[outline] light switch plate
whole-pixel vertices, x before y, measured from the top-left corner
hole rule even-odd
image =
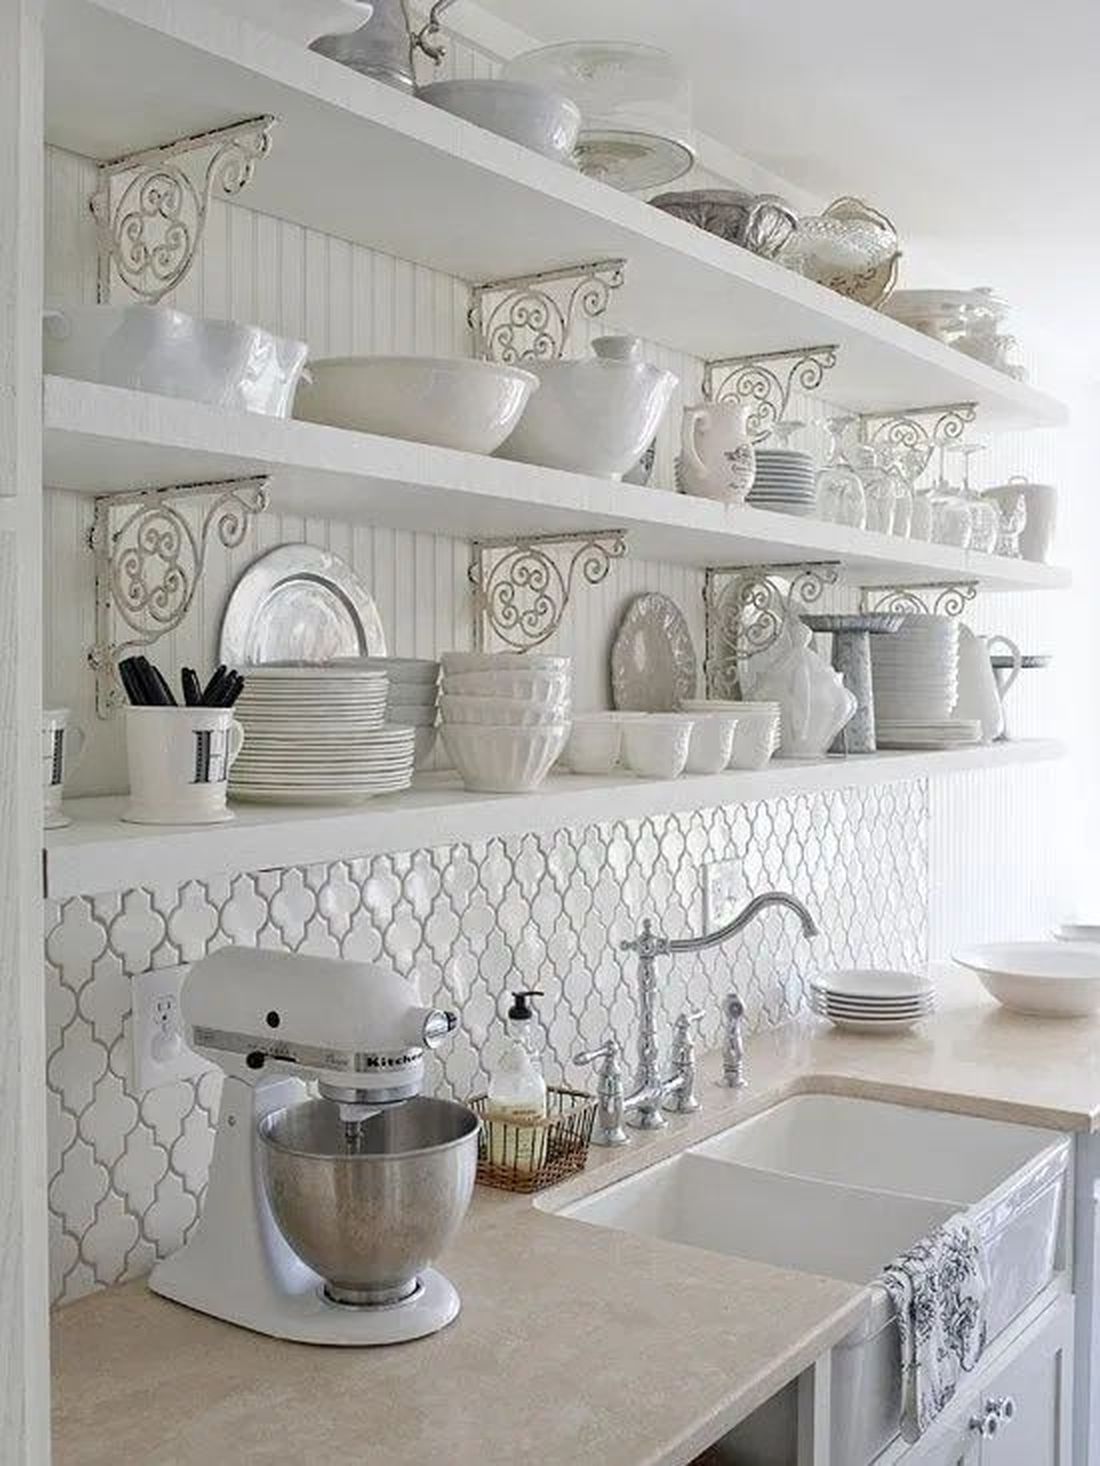
[[[707,862],[702,869],[702,892],[703,898],[702,931],[711,932],[725,925],[733,919],[745,899],[743,875],[740,862],[731,859]]]
[[[177,1080],[196,1077],[214,1066],[186,1045],[180,1003],[180,990],[190,965],[153,969],[132,978],[132,1009],[133,1081],[136,1095]]]

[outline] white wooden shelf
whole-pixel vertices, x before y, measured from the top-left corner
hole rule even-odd
[[[976,401],[983,426],[1057,425],[1066,417],[1060,403],[885,317],[595,181],[194,0],[48,0],[46,36],[46,135],[49,143],[105,159],[267,112],[280,118],[273,149],[242,199],[248,206],[478,282],[608,257],[628,258],[627,283],[615,298],[614,316],[647,337],[705,359],[828,343],[840,347],[838,366],[828,376],[828,399],[846,408],[869,411]]]
[[[801,560],[841,560],[850,581],[866,585],[975,579],[989,592],[1063,588],[1070,578],[1061,568],[964,551],[752,508],[730,508],[702,499],[377,436],[251,414],[228,414],[201,404],[56,377],[46,377],[44,395],[45,483],[91,495],[260,474],[275,474],[270,490],[272,507],[282,512],[432,531],[461,538],[625,528],[633,556],[699,566],[784,563]]]
[[[212,827],[156,827],[126,824],[120,820],[122,798],[75,799],[64,805],[74,824],[45,834],[46,895],[55,899],[154,885],[172,885],[194,878],[389,853],[613,820],[634,819],[823,790],[848,788],[1056,759],[1062,755],[1062,745],[1050,740],[1022,740],[962,750],[935,752],[882,752],[874,755],[813,761],[777,760],[761,771],[652,781],[624,774],[608,777],[552,775],[538,791],[524,795],[467,794],[454,774],[422,775],[414,789],[352,808],[328,809],[237,804],[235,822]]]

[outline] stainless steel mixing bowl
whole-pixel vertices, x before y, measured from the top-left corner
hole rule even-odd
[[[416,1292],[419,1274],[444,1250],[459,1228],[471,1198],[476,1173],[478,1117],[471,1109],[453,1102],[417,1097],[347,1128],[335,1103],[321,1099],[274,1111],[258,1124],[266,1189],[276,1221],[293,1252],[324,1279],[327,1296],[341,1303],[382,1306],[398,1302]]]

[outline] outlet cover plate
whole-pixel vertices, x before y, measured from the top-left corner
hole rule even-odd
[[[740,862],[732,859],[707,862],[702,869],[702,931],[711,932],[725,925],[735,917],[745,899],[744,880]]]
[[[133,1085],[135,1094],[140,1097],[151,1089],[183,1079],[195,1078],[215,1066],[188,1047],[184,1041],[182,1016],[180,1010],[180,990],[190,964],[154,969],[135,976],[132,980],[132,1013]]]

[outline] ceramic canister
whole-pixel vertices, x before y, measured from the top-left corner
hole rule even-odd
[[[45,828],[61,828],[71,823],[62,812],[62,798],[65,779],[75,766],[83,751],[85,740],[84,731],[72,721],[69,708],[61,707],[42,711],[42,768]]]
[[[224,822],[235,817],[227,807],[228,774],[244,743],[244,729],[229,709],[137,706],[126,709],[127,752],[130,784],[130,801],[122,817],[129,822],[152,824],[203,824]]]

